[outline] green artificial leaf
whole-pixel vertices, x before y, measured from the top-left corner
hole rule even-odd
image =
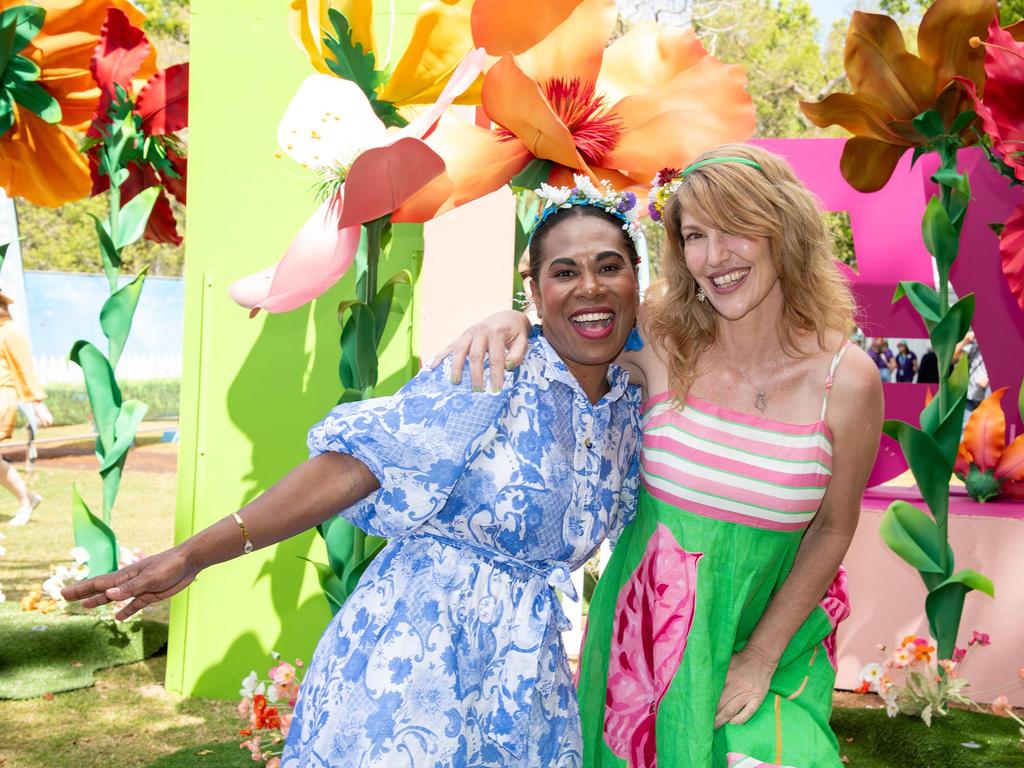
[[[922,221],[922,235],[927,249],[935,259],[942,279],[947,279],[951,267],[957,256],[959,245],[959,237],[954,225],[937,196],[933,196],[927,205]]]
[[[45,122],[52,125],[59,123],[62,118],[62,109],[57,99],[36,82],[16,82],[7,85],[7,89],[14,101],[39,117]]]
[[[977,113],[973,110],[967,109],[960,113],[954,120],[949,132],[954,135],[957,135],[964,131],[977,117]]]
[[[925,606],[932,634],[938,642],[938,658],[952,658],[961,619],[964,600],[968,591],[977,590],[994,598],[994,587],[991,580],[972,570],[965,569],[954,574],[930,591],[926,598]]]
[[[328,563],[333,573],[340,577],[344,576],[347,563],[352,559],[357,532],[362,533],[359,529],[347,520],[338,516],[328,519],[316,527],[318,531],[324,540],[328,558]]]
[[[891,303],[895,303],[905,296],[924,321],[929,331],[941,320],[942,314],[938,292],[930,286],[920,282],[912,281],[902,281],[898,284]]]
[[[0,61],[6,61],[8,57],[21,51],[37,36],[43,25],[47,11],[42,7],[27,5],[17,6],[9,9],[0,14],[0,27],[6,27],[13,19],[15,27],[15,34],[10,53],[6,54]]]
[[[967,491],[971,498],[977,502],[982,503],[999,496],[1003,482],[996,477],[992,469],[983,471],[972,462],[964,482]]]
[[[75,544],[85,549],[89,553],[88,569],[88,577],[93,577],[116,571],[118,567],[117,553],[118,547],[115,534],[107,525],[93,515],[77,490],[77,486],[73,484],[72,513],[73,532]]]
[[[946,385],[951,403],[943,417],[939,412],[941,399],[936,395],[921,413],[921,428],[933,437],[948,460],[954,464],[960,444],[963,426],[963,416],[966,404],[966,358],[961,358],[950,378],[951,385]]]
[[[912,152],[911,163],[911,169],[919,158],[929,153],[932,150],[928,147],[924,146],[916,146]]]
[[[936,325],[930,331],[930,336],[937,359],[939,371],[949,370],[956,346],[966,335],[971,327],[975,305],[975,294],[968,294],[956,302]]]
[[[354,591],[367,567],[386,544],[386,540],[372,535],[363,534],[364,538],[361,544],[361,557],[354,558],[345,579],[345,587],[348,594]]]
[[[351,402],[357,402],[364,399],[364,394],[362,390],[350,388],[346,388],[337,402],[338,405]]]
[[[95,228],[99,242],[103,268],[112,292],[116,289],[118,278],[118,270],[121,265],[120,251],[114,244],[107,227],[106,223],[93,214],[88,214],[94,221]]]
[[[41,69],[35,62],[21,55],[14,55],[8,62],[5,74],[5,77],[12,77],[17,80],[26,83],[36,82],[41,74]]]
[[[332,571],[328,565],[317,563],[310,559],[300,555],[299,558],[312,564],[316,570],[321,589],[327,599],[332,615],[336,615],[343,605],[348,596],[341,580]]]
[[[372,52],[364,50],[361,44],[353,41],[351,27],[345,15],[333,8],[328,11],[328,17],[334,29],[334,35],[326,34],[324,38],[324,44],[330,55],[324,58],[328,66],[337,76],[351,81],[358,85],[372,104],[376,99],[376,89],[383,83],[385,75],[375,69],[375,59]]]
[[[15,43],[17,36],[17,19],[13,11],[16,9],[11,9],[0,14],[0,73],[6,68],[6,64],[17,51],[15,47]]]
[[[911,504],[901,501],[894,501],[883,515],[880,526],[880,535],[888,547],[913,567],[924,574],[945,574],[952,570],[954,560],[953,549],[942,539],[942,535],[932,518]],[[944,544],[947,551],[947,571],[941,566],[939,554]]]
[[[99,437],[98,441],[104,456],[108,453],[115,443],[115,425],[122,406],[122,396],[109,362],[97,348],[87,341],[79,340],[73,346],[69,356],[71,360],[82,368],[93,417]]]
[[[150,215],[157,198],[163,188],[159,186],[153,186],[142,191],[125,204],[118,213],[118,236],[114,242],[119,250],[131,245],[143,236]]]
[[[912,123],[915,130],[922,135],[930,139],[934,139],[942,136],[946,134],[946,127],[941,117],[937,111],[933,110],[927,110],[913,118]]]
[[[941,167],[931,177],[934,182],[952,188],[958,188],[962,191],[966,191],[961,187],[966,179],[965,175],[952,168]]]
[[[140,297],[148,267],[144,267],[134,279],[109,296],[100,311],[100,323],[102,331],[109,341],[109,361],[112,368],[116,368],[131,328],[134,314]]]
[[[127,452],[121,454],[115,463],[100,472],[103,494],[103,519],[108,525],[111,521],[113,508],[118,494]]]
[[[13,105],[11,101],[4,99],[0,99],[0,136],[4,135],[13,127],[15,118]]]
[[[943,453],[939,445],[932,436],[901,420],[885,420],[882,431],[898,441],[923,497],[937,524],[941,526],[945,523],[948,513],[949,491],[949,482],[953,469],[953,464]]]
[[[376,332],[374,315],[370,307],[361,302],[353,302],[349,308],[349,317],[344,325],[340,339],[341,355],[339,366],[339,375],[343,387],[361,390],[376,384],[378,375],[376,343]]]
[[[971,197],[969,179],[966,173],[963,177],[966,187],[966,191],[962,191],[958,188],[952,191],[950,197],[949,207],[951,219],[958,234],[962,229],[964,219]]]
[[[115,423],[115,440],[105,451],[102,458],[101,471],[110,467],[128,452],[134,442],[137,429],[148,410],[148,405],[138,400],[125,400],[122,405],[117,415]]]
[[[407,270],[401,270],[388,280],[379,291],[370,306],[375,320],[375,346],[379,350],[391,339],[385,339],[384,335],[391,314],[404,315],[412,297],[412,274]]]
[[[533,157],[524,168],[508,182],[514,191],[526,190],[527,191],[539,188],[542,182],[547,182],[550,176],[553,165],[552,161]]]

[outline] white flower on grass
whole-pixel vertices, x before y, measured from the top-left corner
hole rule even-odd
[[[242,687],[239,691],[239,695],[243,697],[252,698],[256,695],[263,695],[265,692],[265,684],[259,681],[258,675],[255,671],[251,671],[250,673],[241,683]]]
[[[878,692],[879,681],[884,673],[882,666],[877,663],[869,663],[862,669],[861,676],[862,681],[869,683],[870,691]]]
[[[886,713],[889,718],[895,718],[900,713],[900,709],[897,700],[896,692],[891,690],[883,697],[886,705]]]

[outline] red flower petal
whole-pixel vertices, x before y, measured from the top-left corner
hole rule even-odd
[[[126,14],[119,9],[112,7],[108,9],[106,20],[100,32],[100,37],[90,64],[93,76],[103,95],[96,114],[101,115],[105,112],[107,100],[115,93],[115,85],[120,85],[127,91],[131,92],[131,81],[144,63],[150,52],[150,44],[143,31],[132,24]]]
[[[621,590],[617,600],[608,674],[604,729],[606,742],[614,754],[625,759],[636,768],[656,768],[655,752],[657,708],[681,662],[692,623],[696,596],[697,564],[703,554],[684,551],[666,525],[659,523],[636,570]]]
[[[169,67],[153,75],[139,93],[136,102],[136,110],[143,120],[143,131],[148,135],[165,135],[182,129],[188,125],[188,78],[189,66],[187,62]]]
[[[346,203],[341,213],[340,228],[361,224],[395,211],[429,182],[444,172],[445,164],[441,157],[423,142],[413,138],[403,138],[392,144],[367,150],[354,161],[346,178]]]
[[[1024,310],[1024,203],[1017,206],[1005,223],[1000,239],[999,248],[1001,259],[1001,269],[1007,280],[1011,291],[1021,309]]]

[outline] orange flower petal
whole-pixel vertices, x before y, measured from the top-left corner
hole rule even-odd
[[[41,0],[35,4],[47,9],[47,14],[41,31],[21,53],[32,60],[42,69],[39,81],[60,103],[62,108],[62,124],[71,127],[84,127],[91,119],[99,98],[99,90],[92,77],[89,67],[108,8],[113,7],[122,10],[134,25],[141,25],[145,17],[129,0],[86,0],[70,3],[65,0]],[[137,75],[144,80],[156,72],[156,52],[153,48]],[[16,0],[1,0],[0,10],[25,4]]]
[[[1024,19],[1004,28],[1017,42],[1024,42]]]
[[[433,180],[396,210],[392,216],[393,222],[424,222],[438,215],[496,190],[505,184],[531,160],[530,152],[517,140],[502,140],[493,132],[469,123],[452,121],[439,126],[426,143],[445,160],[446,172]]]
[[[330,32],[333,36],[334,28],[328,17],[328,10],[334,9],[342,13],[347,19],[352,30],[353,41],[361,45],[365,51],[376,51],[373,30],[373,0],[291,0],[289,7],[289,30],[295,43],[308,58],[317,71],[327,74],[333,74],[325,61],[326,48],[323,43],[324,34]]]
[[[839,125],[855,135],[865,136],[892,143],[903,143],[903,139],[889,128],[886,121],[886,114],[873,102],[862,94],[832,93],[820,102],[800,102],[800,108],[810,121],[820,127]]]
[[[995,470],[996,478],[1007,478],[1011,481],[1024,481],[1024,435],[1020,435],[1008,446],[1001,456]]]
[[[635,178],[615,170],[597,167],[590,167],[590,175],[599,181],[607,180],[618,191],[632,191],[637,197],[639,202],[646,199],[650,186],[650,178],[639,175]],[[574,174],[579,172],[562,166],[555,165],[551,171],[547,183],[553,186],[562,186],[571,187],[575,186]],[[645,207],[642,203],[641,210]]]
[[[650,20],[635,24],[624,36],[614,41],[605,51],[598,81],[602,92],[613,103],[626,96],[641,94],[656,86],[664,85],[681,72],[690,68],[708,54],[692,29],[665,28]]]
[[[582,0],[522,0],[516,3],[505,0],[476,0],[472,12],[471,22],[473,39],[476,45],[485,48],[493,57],[506,53],[518,54],[535,45],[569,17]]]
[[[712,56],[705,56],[693,66],[648,93],[626,97],[611,109],[623,121],[623,131],[618,146],[600,163],[605,167],[618,169],[649,180],[660,168],[685,166],[694,156],[711,147],[727,142],[748,140],[755,130],[754,106],[745,89],[746,79],[744,70],[739,66],[723,64]]]
[[[969,45],[970,37],[978,36],[984,41],[987,37],[987,29],[997,12],[997,0],[939,0],[930,6],[922,19],[918,33],[918,45],[920,58],[935,72],[937,87],[942,88],[953,77],[960,75],[968,77],[980,88],[985,80],[984,62],[985,52],[983,47],[973,48]]]
[[[606,45],[615,25],[617,14],[614,0],[583,0],[566,20],[553,29],[532,48],[516,56],[517,63],[528,75],[542,84],[553,78],[578,78],[586,82],[596,82],[600,72]],[[521,15],[522,23],[533,23],[521,5],[512,0],[509,4]]]
[[[87,162],[74,143],[59,126],[49,125],[27,110],[20,108],[14,128],[0,138],[0,186],[11,196],[21,196],[38,205],[57,207],[67,202],[87,197],[91,189],[91,181]]]
[[[929,107],[936,91],[934,71],[921,60],[906,51],[902,33],[896,23],[889,16],[854,11],[847,34],[844,56],[845,67],[853,92],[866,94],[891,115],[898,118],[910,119]]]
[[[840,169],[843,176],[854,188],[862,192],[872,192],[882,188],[888,181],[900,158],[906,150],[906,146],[900,146],[866,137],[853,137],[846,141],[840,161]]]
[[[996,468],[1005,446],[1005,435],[1006,431],[1005,418],[1001,405],[1001,400],[1007,388],[1002,387],[991,394],[972,412],[964,429],[963,445],[970,452],[974,464],[984,471]]]
[[[538,84],[524,73],[511,56],[506,54],[488,71],[484,79],[483,106],[492,120],[512,132],[530,151],[534,156],[580,170],[586,170],[586,165],[576,148],[572,134],[553,110]]]
[[[473,5],[472,0],[432,0],[421,5],[415,18],[411,39],[380,94],[382,99],[397,104],[429,104],[435,101],[459,63],[474,47],[469,18]],[[480,104],[481,77],[477,83],[459,97],[457,104]]]

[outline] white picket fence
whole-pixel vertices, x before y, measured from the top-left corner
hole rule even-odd
[[[119,381],[133,381],[151,379],[180,378],[181,372],[181,354],[165,353],[161,354],[126,355],[119,361],[116,373]],[[53,383],[83,384],[81,368],[64,357],[55,355],[44,355],[35,359],[37,374],[43,386]]]

